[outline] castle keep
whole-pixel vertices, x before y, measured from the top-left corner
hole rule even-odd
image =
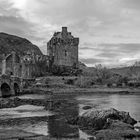
[[[70,34],[72,33],[67,31],[67,27],[62,27],[62,32],[55,32],[53,36],[49,42],[47,44],[47,52],[50,59],[51,65],[60,66],[64,66],[77,67],[78,65],[78,52],[79,38],[76,38]]]

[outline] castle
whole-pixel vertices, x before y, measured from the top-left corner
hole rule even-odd
[[[51,65],[60,66],[77,67],[78,67],[78,52],[79,38],[74,38],[76,37],[72,36],[71,32],[69,32],[67,31],[67,27],[62,27],[62,32],[55,32],[53,36],[49,42],[47,44],[47,54],[50,60]]]
[[[35,54],[33,50],[24,52],[23,51],[24,55],[21,55],[15,52],[14,51],[7,55],[8,54],[3,54],[0,58],[0,96],[6,97],[12,95],[16,95],[20,92],[22,91],[23,87],[25,87],[27,81],[27,83],[33,80],[34,80],[35,77],[40,76],[44,76],[48,71],[48,74],[54,74],[61,75],[63,71],[63,73],[67,74],[76,74],[78,66],[78,52],[79,38],[76,38],[70,34],[72,33],[67,31],[67,27],[62,27],[62,32],[55,32],[53,36],[49,42],[47,44],[47,49],[48,55],[39,55]],[[67,68],[67,73],[65,73],[65,72]],[[61,71],[62,69],[61,74],[60,73],[60,69]],[[52,70],[56,70],[55,72]]]
[[[47,44],[47,55],[35,55],[34,52],[28,51],[22,56],[17,54],[18,53],[13,52],[10,54],[3,56],[2,61],[2,65],[0,68],[1,69],[0,72],[3,76],[5,74],[8,75],[12,75],[16,77],[20,77],[25,79],[29,79],[38,76],[40,76],[47,72],[52,72],[53,65],[54,66],[65,67],[78,68],[78,52],[79,38],[76,38],[70,34],[72,33],[67,31],[67,27],[62,27],[62,32],[55,32],[53,36]]]

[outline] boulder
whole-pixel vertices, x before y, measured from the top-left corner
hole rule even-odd
[[[129,113],[128,112],[120,111],[117,110],[113,108],[105,110],[96,110],[92,109],[88,110],[80,116],[79,117],[78,121],[78,125],[86,129],[99,130],[104,129],[105,125],[108,123],[108,119],[117,120],[121,121],[128,124],[133,125],[137,123],[137,121],[130,117]]]
[[[94,133],[93,134],[96,138],[96,140],[102,140],[100,139],[107,140],[122,140],[122,138],[126,138],[131,139],[135,137],[139,137],[140,136],[140,132],[135,131],[133,126],[129,124],[127,124],[121,121],[116,121],[113,120],[109,121],[107,126],[105,127],[106,128],[98,131],[97,131]]]
[[[123,138],[129,138],[138,137],[140,136],[140,132],[135,131],[134,126],[137,122],[137,121],[132,118],[131,117],[128,112],[120,111],[117,110],[113,108],[109,109],[103,110],[96,110],[92,109],[88,110],[80,116],[79,117],[77,123],[79,125],[80,129],[95,136],[97,140],[102,140],[100,139],[107,140],[119,140]]]

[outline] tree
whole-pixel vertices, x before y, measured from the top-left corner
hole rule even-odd
[[[111,77],[111,73],[110,70],[105,67],[104,67],[100,64],[96,65],[95,66],[95,74],[97,79],[97,83],[98,82],[102,84],[103,82]]]
[[[131,66],[130,66],[127,73],[128,77],[137,81],[140,81],[140,70],[139,72],[140,62],[138,61],[137,61]]]

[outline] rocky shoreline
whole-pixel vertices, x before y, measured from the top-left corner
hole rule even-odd
[[[52,95],[50,94],[56,95],[61,94],[66,95],[70,95],[70,94],[74,95],[91,94],[138,94],[139,96],[140,92],[140,89],[138,88],[108,88],[104,87],[92,88],[85,88],[69,87],[60,87],[62,88],[54,87],[53,88],[47,87],[49,88],[44,87],[41,87],[37,88],[31,88],[24,90],[22,94],[24,95],[25,94],[37,94],[35,93],[42,94],[47,94]]]
[[[129,113],[127,112],[121,111],[111,108],[112,109],[104,110],[100,110],[90,109],[80,116],[79,116],[76,118],[70,118],[67,122],[73,125],[78,125],[80,129],[93,136],[96,137],[96,140],[122,140],[123,138],[127,138],[131,139],[133,138],[140,137],[140,132],[138,132],[134,129],[134,125],[138,122],[137,121],[130,117]]]
[[[7,108],[13,108],[24,105],[28,105],[43,106],[45,110],[51,110],[57,113],[58,113],[62,110],[66,110],[64,114],[59,114],[65,123],[69,124],[70,125],[75,126],[80,129],[84,132],[94,137],[91,138],[93,139],[100,140],[111,140],[113,139],[118,140],[122,140],[122,138],[126,138],[130,139],[140,137],[140,132],[136,131],[134,125],[138,122],[132,118],[129,114],[128,112],[120,111],[117,110],[112,108],[107,110],[96,110],[91,106],[84,106],[83,108],[86,112],[80,116],[78,116],[77,112],[67,116],[65,113],[67,113],[67,108],[71,108],[72,113],[76,106],[77,108],[76,102],[73,98],[69,100],[64,97],[61,96],[56,99],[52,96],[49,96],[52,94],[48,94],[45,99],[28,99],[17,97],[5,98],[1,98],[0,103],[0,109]],[[35,117],[31,118],[25,117],[27,118],[14,119],[10,119],[0,120],[0,126],[4,126],[8,124],[11,126],[17,123],[18,124],[23,123],[28,121],[30,122],[34,122],[38,120],[44,121],[48,119],[47,115],[42,117]],[[39,136],[41,137],[45,137],[45,139],[52,139],[45,136]],[[37,136],[35,136],[33,139],[37,138]],[[40,92],[43,93],[43,91]],[[67,93],[66,96],[68,96]]]

